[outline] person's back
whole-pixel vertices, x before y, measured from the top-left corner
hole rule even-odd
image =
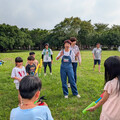
[[[101,115],[101,120],[105,117],[106,118],[108,118],[108,120],[120,120],[120,114],[119,116],[120,112],[120,103],[119,105],[120,99],[120,92],[118,92],[119,90],[119,83],[118,78],[114,78],[113,80],[107,82],[104,88],[104,90],[106,90],[108,92],[109,96],[108,100],[103,104]]]
[[[35,104],[34,104],[38,99],[40,95],[40,91],[42,86],[42,84],[39,78],[37,77],[32,76],[28,75],[29,76],[25,76],[20,82],[19,88],[19,92],[22,98],[22,105],[19,107],[12,109],[10,116],[10,120],[53,120],[51,113],[47,105],[48,104],[45,104],[41,106],[39,106],[40,104],[40,102],[39,102]]]
[[[11,113],[10,120],[53,120],[52,115],[51,117],[51,113],[48,107],[46,106],[37,106],[31,109],[24,109],[24,110],[19,107],[12,109]]]

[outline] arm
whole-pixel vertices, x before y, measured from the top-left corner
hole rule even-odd
[[[53,63],[53,55],[51,55],[51,63]]]
[[[63,51],[61,51],[56,58],[56,60],[59,60],[63,55]]]
[[[13,68],[11,75],[11,78],[14,79],[18,80],[18,81],[22,80],[20,78],[16,77],[16,69]]]
[[[42,61],[44,56],[42,53]]]
[[[95,59],[94,50],[94,48],[92,52],[93,56],[93,59]]]
[[[77,49],[75,50],[77,50],[77,54],[76,55],[78,58],[79,65],[80,67],[81,61],[81,56],[79,47],[77,45]]]
[[[93,52],[93,59],[95,59],[95,56]]]
[[[95,106],[88,109],[86,110],[91,112],[95,110],[106,102],[109,97],[109,95],[107,91],[104,91],[104,93],[103,97]]]
[[[17,77],[12,77],[12,79],[17,79],[15,80],[21,81],[21,79]]]
[[[80,67],[81,63],[81,55],[79,50],[78,60],[79,64]]]

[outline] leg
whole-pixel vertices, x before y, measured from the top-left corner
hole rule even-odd
[[[95,70],[95,66],[97,62],[98,61],[94,60],[93,71]]]
[[[99,72],[100,74],[100,66],[101,60],[98,61],[98,66]]]
[[[18,102],[19,102],[18,106],[21,106],[21,100],[20,96],[21,98],[19,91],[19,82],[17,83],[15,83],[16,88],[18,91]]]
[[[52,73],[51,62],[48,62],[48,66],[49,66],[50,73]]]
[[[73,95],[78,95],[77,87],[75,82],[74,75],[73,68],[69,68],[68,70],[67,68],[67,73],[68,77],[71,87]]]
[[[45,62],[43,63],[44,67],[44,73],[46,73],[47,63],[48,62]]]
[[[67,77],[66,70],[62,68],[61,69],[60,71],[62,84],[63,93],[65,96],[68,95],[68,91],[67,82]]]
[[[76,74],[77,68],[77,63],[72,63],[73,67],[74,74],[75,82],[76,84],[77,80],[77,72]]]

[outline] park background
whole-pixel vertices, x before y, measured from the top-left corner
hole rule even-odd
[[[54,59],[52,67],[53,67],[53,73],[52,77],[47,69],[47,75],[45,78],[43,72],[43,67],[40,78],[43,84],[41,95],[45,95],[47,99],[45,102],[47,103],[50,109],[55,120],[99,120],[100,113],[101,111],[101,107],[94,112],[85,114],[87,115],[82,114],[82,110],[92,102],[98,99],[100,95],[103,91],[104,85],[104,60],[110,56],[116,55],[119,56],[118,48],[120,45],[120,16],[119,18],[120,10],[120,1],[118,0],[66,0],[19,0],[21,1],[13,0],[0,0],[0,60],[6,61],[4,63],[0,68],[0,120],[9,120],[10,115],[10,111],[14,108],[18,106],[17,89],[16,91],[15,86],[11,77],[11,71],[15,65],[14,61],[16,57],[20,56],[24,59],[23,65],[25,66],[30,51],[34,51],[36,54],[36,58],[39,62],[41,58],[41,51],[44,47],[44,43],[49,43],[50,47],[53,51],[53,57]],[[60,65],[61,61],[56,61],[55,59],[58,53],[63,47],[63,41],[71,37],[77,37],[77,44],[80,49],[82,58],[82,62],[80,67],[78,67],[77,73],[78,79],[77,86],[81,97],[80,99],[73,97],[70,88],[69,91],[69,99],[64,99],[60,77]],[[93,72],[93,63],[92,50],[98,42],[101,44],[102,50],[101,75],[98,71],[98,66]]]
[[[55,59],[58,53],[58,51],[53,51],[53,58],[54,58],[52,67],[53,69],[53,73],[52,77],[49,73],[49,71],[47,68],[47,76],[44,77],[43,68],[42,69],[42,73],[40,77],[41,80],[43,85],[42,86],[41,96],[45,95],[47,99],[45,102],[47,103],[52,113],[53,118],[56,120],[99,120],[100,113],[101,111],[101,107],[99,108],[94,112],[90,113],[90,112],[86,114],[87,115],[82,114],[82,110],[92,102],[97,100],[100,96],[103,91],[104,85],[104,60],[110,56],[117,55],[119,56],[120,54],[118,51],[102,51],[101,75],[98,71],[98,69],[97,65],[95,71],[93,71],[93,63],[92,52],[90,51],[81,51],[82,61],[80,68],[78,65],[77,76],[78,76],[77,85],[78,91],[81,96],[81,98],[80,99],[72,95],[71,89],[69,89],[69,98],[65,99],[63,95],[61,82],[60,75],[60,65],[61,61],[56,61]],[[27,58],[29,54],[29,51],[20,51],[22,52],[18,52],[2,53],[0,54],[2,59],[7,62],[5,62],[1,67],[0,65],[0,120],[9,120],[10,112],[12,109],[18,106],[17,90],[16,89],[12,79],[11,78],[11,72],[13,68],[15,65],[14,61],[15,57],[19,56],[23,58],[23,63],[24,67],[27,61]],[[39,61],[41,57],[41,51],[34,51],[36,54],[36,59]]]

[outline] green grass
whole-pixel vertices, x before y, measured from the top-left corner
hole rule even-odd
[[[56,120],[99,120],[100,113],[102,108],[98,108],[95,112],[89,113],[85,115],[82,114],[82,110],[92,102],[98,99],[100,94],[102,93],[104,85],[104,62],[107,57],[114,55],[120,55],[120,53],[116,51],[103,51],[102,56],[101,70],[101,74],[98,73],[98,66],[96,66],[96,70],[94,72],[93,69],[93,62],[92,55],[91,51],[81,51],[82,61],[82,63],[80,67],[78,67],[77,73],[78,77],[77,86],[79,93],[82,97],[79,99],[73,96],[72,95],[71,89],[69,89],[69,99],[64,99],[64,98],[61,85],[60,72],[60,60],[58,61],[55,60],[56,55],[57,57],[58,51],[54,51],[53,73],[52,77],[49,73],[49,70],[47,70],[47,74],[48,73],[46,77],[44,77],[43,72],[43,67],[42,70],[42,74],[40,78],[41,79],[43,84],[42,88],[41,95],[45,95],[47,99],[46,102],[49,106],[50,109],[52,113],[53,118]],[[26,52],[6,53],[2,53],[0,54],[0,58],[2,58],[2,60],[6,61],[4,65],[0,67],[0,120],[9,120],[10,113],[11,109],[17,107],[18,103],[17,95],[17,91],[13,82],[13,81],[10,76],[11,76],[11,72],[13,67],[15,66],[14,61],[15,57],[19,56],[23,58],[24,62],[24,66],[26,63],[29,51],[27,52],[26,50]],[[36,51],[36,60],[40,60],[41,55],[41,51]]]

